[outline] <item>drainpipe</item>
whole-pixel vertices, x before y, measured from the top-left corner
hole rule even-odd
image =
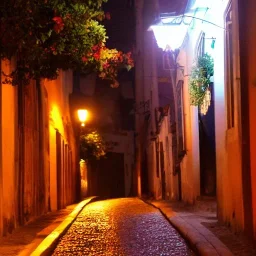
[[[135,60],[136,64],[135,69],[135,93],[136,107],[143,101],[143,34],[144,36],[143,29],[143,10],[144,0],[138,0],[135,2],[136,22],[136,56]],[[141,197],[141,136],[140,132],[141,132],[142,123],[141,116],[135,112],[135,121],[136,125],[135,130],[136,128],[135,137],[135,168],[134,173],[135,173],[133,181],[133,194]]]

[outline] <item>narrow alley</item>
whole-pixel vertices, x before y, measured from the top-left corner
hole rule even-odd
[[[61,255],[127,255],[131,256],[148,255],[173,255],[177,256],[194,255],[184,240],[157,209],[149,205],[138,199],[132,198],[123,198],[110,200],[98,201],[87,205],[79,215],[66,234],[63,236],[53,254],[54,256]]]
[[[256,0],[11,0],[1,0],[0,13],[0,256],[100,255],[137,256],[199,255],[204,256],[256,256],[256,30]]]

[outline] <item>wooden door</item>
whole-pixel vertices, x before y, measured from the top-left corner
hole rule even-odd
[[[120,153],[108,152],[105,157],[100,160],[94,160],[89,162],[88,185],[89,192],[90,196],[95,195],[107,198],[124,197],[125,195],[125,190],[124,167],[124,154]]]

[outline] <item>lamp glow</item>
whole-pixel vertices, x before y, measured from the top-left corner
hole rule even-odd
[[[79,121],[80,121],[82,126],[85,126],[85,122],[87,119],[88,115],[88,111],[84,109],[79,109],[77,113],[78,113],[78,115]]]
[[[162,25],[155,25],[151,26],[152,29],[154,33],[158,46],[164,50],[169,49],[173,50],[178,49],[181,47],[187,32],[187,28],[188,28],[185,24],[177,25],[166,25],[160,24]]]

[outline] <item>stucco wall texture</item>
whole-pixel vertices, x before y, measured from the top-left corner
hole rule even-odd
[[[74,202],[77,196],[75,188],[79,174],[77,155],[76,142],[71,123],[68,99],[72,89],[72,72],[60,72],[60,76],[57,80],[51,81],[46,80],[36,84],[34,80],[27,86],[23,88],[3,83],[4,79],[2,75],[1,86],[1,114],[0,121],[1,125],[0,134],[0,235],[7,235],[12,232],[17,226],[22,225],[29,221],[49,211],[56,210]],[[14,64],[7,61],[1,61],[1,70],[9,74]],[[60,147],[58,147],[56,137],[57,132],[60,139]]]
[[[245,22],[246,26],[246,39],[242,42],[246,44],[247,53],[243,57],[247,63],[248,72],[247,74],[248,76],[247,85],[249,89],[249,107],[250,129],[250,144],[251,166],[251,176],[252,198],[253,219],[254,235],[255,240],[256,238],[256,185],[255,187],[256,181],[256,160],[255,156],[256,148],[256,132],[255,134],[256,126],[256,100],[255,102],[256,94],[256,51],[255,47],[256,43],[256,6],[254,0],[249,0],[245,2],[247,3],[243,3],[244,8],[243,12],[244,12],[246,18]]]
[[[0,234],[6,234],[14,229],[16,223],[17,213],[15,205],[16,199],[15,186],[16,188],[16,179],[15,175],[16,165],[16,150],[17,146],[15,142],[16,136],[16,132],[15,128],[17,107],[16,100],[17,88],[6,84],[2,84],[1,87],[2,92],[1,99],[1,143],[0,147],[2,148],[1,153],[2,153],[1,160],[1,167],[0,172],[2,172],[0,176],[0,199],[1,197],[0,204],[2,201],[2,211],[0,211],[0,221],[3,225],[0,225]],[[9,63],[4,62],[2,66],[2,71],[8,73],[11,71]]]

